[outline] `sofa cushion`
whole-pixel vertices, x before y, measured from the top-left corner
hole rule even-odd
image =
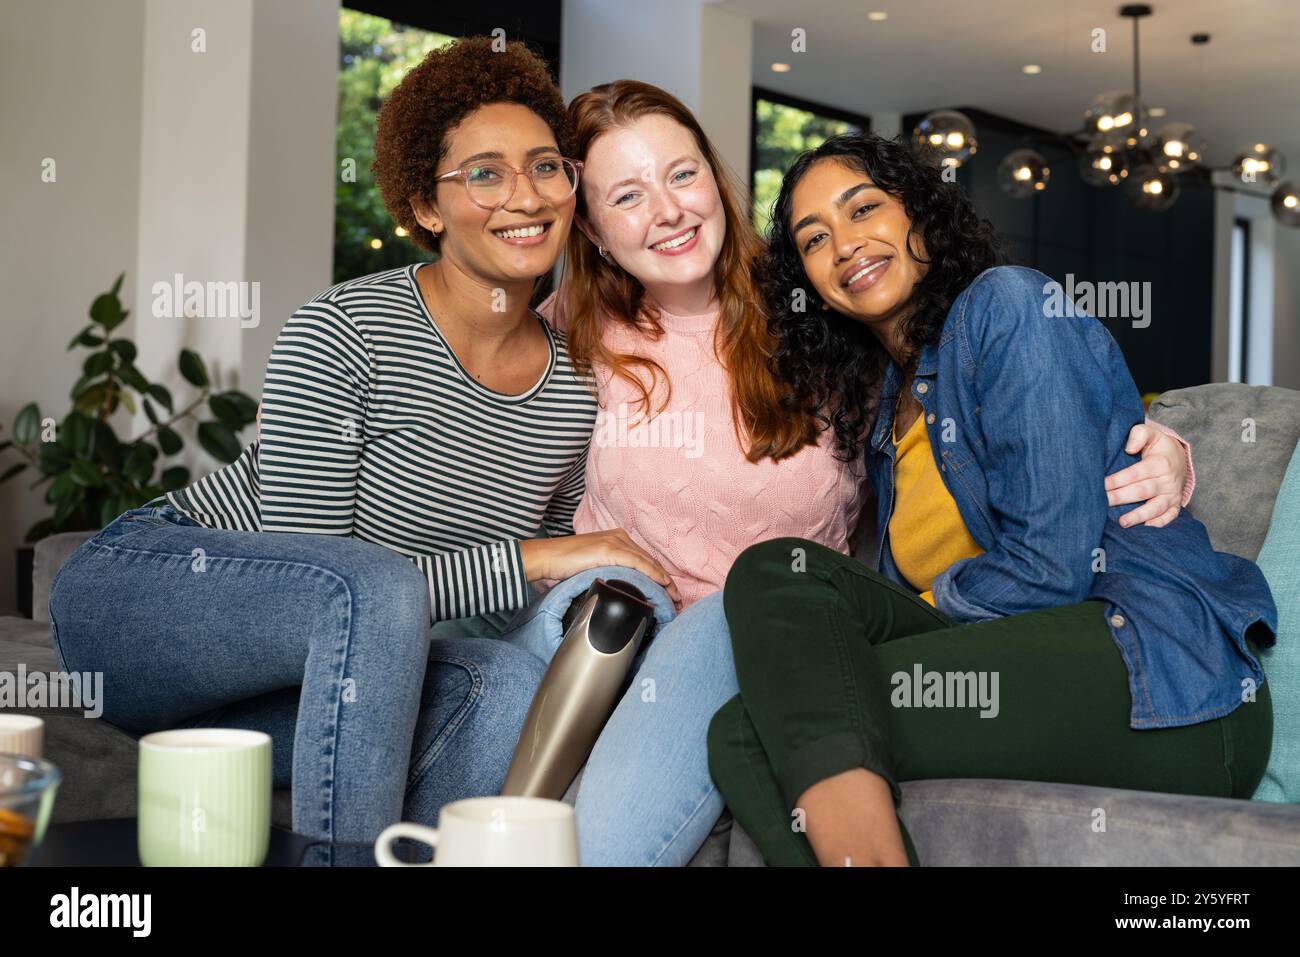
[[[36,542],[33,569],[33,620],[39,622],[50,622],[48,610],[51,584],[58,571],[70,555],[84,542],[95,535],[97,531],[80,531],[55,534]]]
[[[1258,557],[1258,563],[1268,582],[1278,609],[1278,641],[1273,647],[1262,650],[1259,656],[1270,691],[1274,715],[1273,739],[1268,768],[1254,796],[1257,800],[1300,802],[1300,451],[1299,447],[1293,456],[1275,503],[1267,537]]]
[[[1191,445],[1198,483],[1188,511],[1206,525],[1213,547],[1254,561],[1269,527],[1273,503],[1300,436],[1300,390],[1221,383],[1165,392],[1152,403],[1149,413],[1153,419],[1179,432]]]
[[[1170,794],[1034,782],[979,779],[946,779],[903,782],[900,814],[912,837],[922,866],[1295,866],[1300,864],[1300,806]],[[730,866],[762,866],[762,859],[751,839],[736,825],[731,829]]]

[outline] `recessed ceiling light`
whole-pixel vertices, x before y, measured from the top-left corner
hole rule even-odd
[[[1165,116],[1167,112],[1166,108],[1160,107],[1150,107],[1148,111],[1149,116],[1156,118],[1163,117]]]
[[[1027,64],[1022,67],[1022,72],[1031,75],[1035,75],[1042,72],[1042,66],[1035,64]]]
[[[771,65],[771,71],[780,73],[789,72],[791,68],[789,64],[777,62]]]
[[[887,20],[889,14],[885,11],[872,11],[867,14],[868,20],[877,22]]]

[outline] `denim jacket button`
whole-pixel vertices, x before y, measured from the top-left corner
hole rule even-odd
[[[936,417],[934,413],[927,414],[926,420],[928,424],[934,424]]]
[[[1110,624],[1116,628],[1123,628],[1126,622],[1124,617],[1118,613],[1110,617]]]
[[[916,387],[916,391],[920,394],[925,395],[928,391],[928,383],[924,382],[919,382]]]

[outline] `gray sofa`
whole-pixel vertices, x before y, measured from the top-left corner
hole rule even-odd
[[[1300,806],[1031,782],[971,779],[906,782],[901,812],[925,865],[1300,865]],[[1164,394],[1152,405],[1152,416],[1176,429],[1193,444],[1198,485],[1191,511],[1206,524],[1216,547],[1254,560],[1262,544],[1278,489],[1300,434],[1300,391],[1232,385],[1209,385]],[[100,719],[85,719],[79,711],[28,709],[46,720],[46,756],[62,769],[64,778],[54,810],[55,822],[135,815],[136,739]],[[48,588],[59,566],[90,533],[70,533],[50,537],[37,544],[33,586],[36,620],[0,617],[0,671],[57,671],[48,622]],[[762,860],[746,834],[725,813],[691,864],[705,866],[761,866]],[[273,820],[284,827],[290,824],[289,792],[283,789],[273,796]],[[1254,423],[1255,442],[1241,441],[1246,419]]]

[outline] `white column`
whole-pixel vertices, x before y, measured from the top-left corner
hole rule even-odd
[[[244,282],[247,198],[252,46],[252,0],[212,3],[205,0],[146,0],[137,272],[127,280],[133,284],[139,366],[144,375],[167,386],[179,403],[191,391],[176,371],[176,355],[181,348],[191,348],[204,358],[210,372],[223,389],[239,384],[241,328],[238,321],[153,315],[157,283],[171,285],[178,274],[183,282]],[[181,310],[181,304],[159,304],[159,311]]]
[[[338,58],[338,0],[146,0],[138,250],[134,284],[141,371],[172,389],[178,401],[192,391],[175,370],[179,349],[192,348],[204,358],[218,389],[237,388],[258,399],[268,355],[281,326],[298,306],[330,285],[333,225],[334,140]],[[174,286],[177,274],[184,283],[240,283],[245,304],[258,306],[252,317],[195,315],[173,302],[170,314],[155,316],[156,285]],[[193,444],[184,457],[196,474],[216,465]]]
[[[903,114],[899,112],[879,111],[871,114],[871,132],[884,138],[892,138],[902,131],[902,120]]]

